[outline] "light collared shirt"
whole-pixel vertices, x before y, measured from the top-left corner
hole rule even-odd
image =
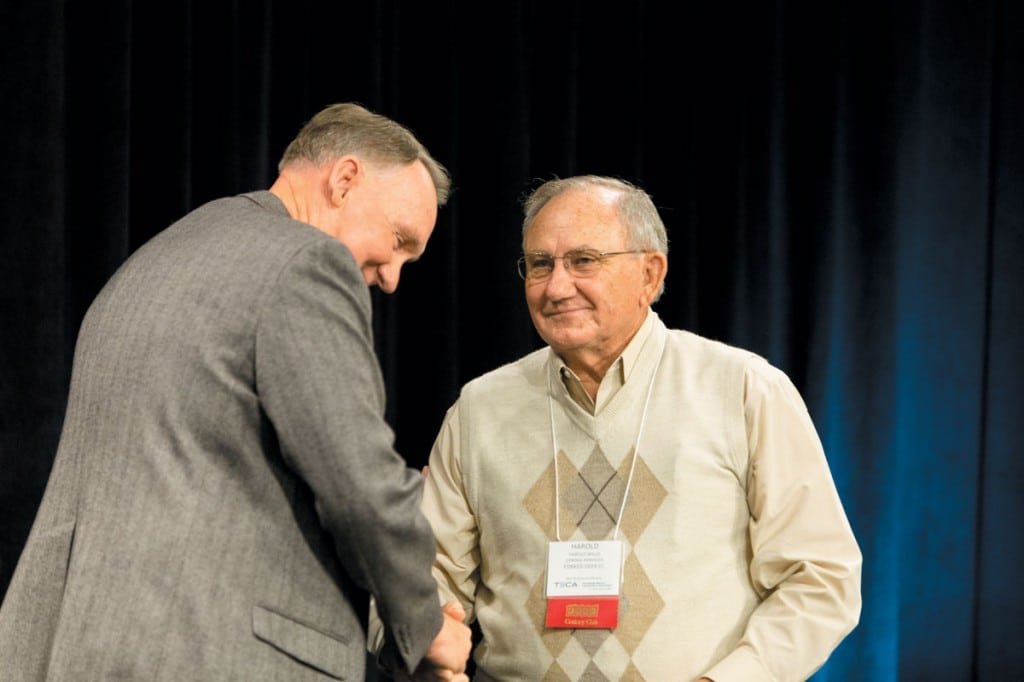
[[[644,321],[622,353],[615,361],[600,382],[595,400],[591,398],[577,375],[567,366],[562,358],[557,356],[557,368],[563,384],[572,399],[582,408],[592,415],[597,415],[628,380],[644,346],[651,333],[654,317],[649,310]]]

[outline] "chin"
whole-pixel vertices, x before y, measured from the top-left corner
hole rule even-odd
[[[559,354],[579,348],[586,345],[589,340],[574,334],[556,333],[550,334],[541,334],[542,339],[555,350]]]

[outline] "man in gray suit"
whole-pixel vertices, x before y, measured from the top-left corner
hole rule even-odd
[[[213,201],[188,214],[144,245],[122,265],[93,302],[80,329],[63,432],[43,501],[0,610],[0,680],[363,680],[365,673],[365,597],[372,594],[406,671],[442,679],[463,679],[471,639],[459,606],[440,606],[430,570],[435,548],[429,524],[419,511],[422,481],[393,448],[393,434],[384,420],[384,390],[372,340],[370,285],[394,292],[402,265],[421,256],[450,189],[447,172],[405,127],[356,105],[339,103],[317,114],[288,146],[271,189]]]

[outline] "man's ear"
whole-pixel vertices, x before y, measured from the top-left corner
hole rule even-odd
[[[332,162],[327,179],[327,197],[333,206],[339,205],[350,189],[361,180],[364,170],[361,160],[351,155],[345,155]]]
[[[643,295],[645,300],[644,303],[648,305],[652,302],[657,295],[666,276],[668,264],[666,255],[664,253],[652,251],[644,254],[644,282]]]

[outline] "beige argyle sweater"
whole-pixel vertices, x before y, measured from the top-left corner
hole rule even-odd
[[[754,354],[683,331],[666,329],[652,311],[653,326],[632,351],[635,361],[623,386],[593,416],[572,401],[556,372],[557,358],[545,348],[468,383],[447,415],[432,452],[423,505],[437,535],[438,553],[434,569],[443,600],[458,598],[482,630],[483,640],[474,653],[478,680],[694,680],[705,674],[719,682],[804,680],[819,667],[859,618],[861,556],[835,489],[822,448],[800,396],[785,375]],[[549,540],[612,540],[653,375],[653,387],[618,536],[624,543],[624,576],[618,628],[611,630],[544,628],[546,552]],[[556,533],[556,465],[560,533]]]

